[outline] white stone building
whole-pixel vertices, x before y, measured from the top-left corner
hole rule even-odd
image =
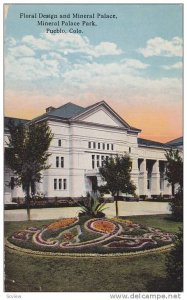
[[[48,198],[58,197],[61,198],[75,198],[85,196],[87,192],[91,192],[96,190],[101,181],[98,169],[106,157],[111,155],[129,153],[132,160],[132,178],[137,188],[136,195],[146,195],[149,197],[162,194],[165,195],[171,195],[171,188],[164,178],[165,159],[165,150],[169,149],[170,145],[138,138],[138,134],[142,131],[131,126],[120,117],[104,100],[85,108],[72,103],[68,103],[58,108],[50,107],[46,109],[46,113],[34,119],[35,122],[47,121],[54,135],[49,151],[51,155],[49,158],[50,169],[44,171],[42,181],[37,188]],[[14,187],[14,173],[7,167],[5,161],[5,203],[11,203],[13,198],[25,197],[21,187]],[[5,140],[7,140],[8,133],[6,125],[10,118],[5,118]],[[13,118],[16,122],[26,123],[29,120],[21,120]],[[8,187],[7,182],[12,182],[12,186]]]

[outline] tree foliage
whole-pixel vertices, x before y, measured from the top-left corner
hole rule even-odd
[[[181,156],[180,155],[179,150],[175,150],[171,149],[166,153],[167,162],[166,169],[166,178],[171,185],[172,187],[172,193],[175,197],[169,202],[171,213],[172,211],[172,218],[177,221],[182,221],[183,219],[183,160]]]
[[[118,205],[117,203],[119,195],[120,192],[133,195],[135,194],[136,187],[133,183],[131,179],[131,175],[132,163],[129,155],[127,154],[123,154],[125,155],[117,155],[113,157],[110,157],[104,161],[103,162],[103,167],[100,168],[99,171],[101,175],[102,179],[105,184],[98,189],[102,192],[111,192],[112,196],[114,196],[116,201],[116,216],[118,216]]]
[[[47,169],[51,166],[47,164],[47,162],[49,156],[48,149],[53,136],[49,127],[45,122],[37,124],[35,123],[29,123],[28,125],[24,125],[20,124],[16,125],[11,121],[8,125],[9,132],[8,143],[7,142],[8,147],[5,152],[5,160],[7,164],[14,173],[15,175],[15,180],[14,182],[16,186],[22,186],[25,192],[26,196],[26,200],[28,205],[31,194],[35,194],[35,184],[41,181],[42,175],[42,171]]]
[[[181,192],[183,191],[183,161],[182,157],[181,157],[178,149],[176,150],[170,149],[168,152],[167,150],[165,155],[167,160],[166,171],[166,178],[170,184],[174,187],[176,185],[178,185]]]
[[[166,260],[166,264],[167,276],[169,280],[171,291],[178,292],[182,292],[183,290],[183,233],[182,228],[180,228],[178,233],[174,248],[173,248],[167,256]]]

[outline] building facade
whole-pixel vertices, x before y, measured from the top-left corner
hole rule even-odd
[[[49,158],[50,169],[43,172],[43,181],[37,186],[37,190],[44,194],[48,198],[58,197],[61,198],[77,198],[82,196],[86,196],[86,193],[96,191],[101,182],[101,178],[99,172],[99,168],[105,159],[116,154],[120,154],[129,153],[132,161],[132,179],[137,188],[135,193],[138,195],[152,197],[156,195],[171,195],[171,188],[166,180],[164,175],[166,162],[165,151],[172,146],[168,144],[164,144],[139,138],[138,134],[142,131],[131,126],[120,117],[104,100],[85,108],[72,103],[68,103],[58,108],[50,107],[46,109],[46,113],[31,121],[37,122],[41,122],[45,120],[51,129],[54,136],[49,149],[51,155]],[[11,203],[14,198],[20,197],[24,197],[24,193],[21,187],[14,187],[14,174],[7,166],[5,160],[5,203]],[[5,148],[9,133],[6,125],[10,118],[5,118]],[[22,120],[14,119],[14,121],[25,123],[30,122],[27,120]],[[13,183],[8,186],[8,182]]]

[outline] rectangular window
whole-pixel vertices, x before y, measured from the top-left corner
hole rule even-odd
[[[107,150],[109,150],[109,146],[111,145],[107,144]]]
[[[64,168],[64,157],[61,157],[61,168]]]
[[[100,149],[100,143],[98,143],[98,149]]]
[[[58,140],[58,146],[61,147],[61,140]]]
[[[108,161],[109,157],[110,156],[106,156],[106,161]]]
[[[96,146],[96,143],[94,141],[93,143],[93,147],[95,150]]]
[[[103,142],[103,150],[105,150],[105,144]]]
[[[56,157],[56,167],[59,167],[59,157]]]
[[[129,147],[129,153],[131,153],[131,147]]]
[[[103,168],[104,164],[104,156],[101,156],[101,165]]]
[[[58,189],[57,188],[57,179],[54,179],[54,190]]]
[[[10,186],[12,191],[14,189],[15,185],[14,177],[11,177]]]
[[[63,189],[62,188],[62,179],[59,179],[59,190]]]
[[[88,144],[88,148],[91,148],[91,142],[89,140]]]
[[[99,161],[99,155],[97,155],[97,168],[100,166]]]
[[[114,150],[114,146],[115,145],[111,144],[111,150]]]
[[[65,191],[67,188],[67,179],[63,179],[63,187]]]
[[[92,169],[96,168],[95,167],[95,155],[92,155]]]

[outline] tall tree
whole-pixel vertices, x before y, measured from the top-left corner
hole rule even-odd
[[[131,175],[132,163],[129,155],[127,154],[123,154],[125,155],[117,155],[113,157],[110,157],[104,161],[103,162],[103,167],[99,168],[99,171],[102,177],[103,182],[105,182],[105,184],[98,188],[102,192],[111,192],[112,196],[114,196],[116,209],[116,217],[118,217],[118,206],[119,194],[120,192],[133,195],[135,194],[136,187],[133,183],[131,179]]]
[[[15,180],[14,182],[16,186],[22,186],[25,192],[25,196],[27,208],[27,212],[28,220],[30,220],[30,202],[31,194],[35,194],[35,189],[36,183],[40,182],[42,178],[42,171],[47,169],[51,166],[46,163],[50,155],[48,151],[53,135],[49,127],[45,122],[41,123],[31,123],[24,125],[21,124],[15,125],[14,122],[10,122],[8,126],[9,131],[8,144],[7,142],[8,147],[5,152],[5,160],[7,164],[14,173],[15,175]]]
[[[167,163],[166,168],[166,178],[171,185],[172,187],[172,194],[174,197],[169,203],[171,212],[171,216],[174,220],[181,221],[183,220],[183,160],[179,152],[179,150],[175,150],[171,149],[170,150],[166,152]]]
[[[178,149],[176,150],[170,149],[168,152],[167,150],[165,155],[167,160],[166,169],[166,178],[171,185],[172,187],[172,193],[174,196],[175,192],[175,186],[178,185],[179,189],[179,190],[182,194],[183,190],[183,161],[182,157],[181,157]]]

